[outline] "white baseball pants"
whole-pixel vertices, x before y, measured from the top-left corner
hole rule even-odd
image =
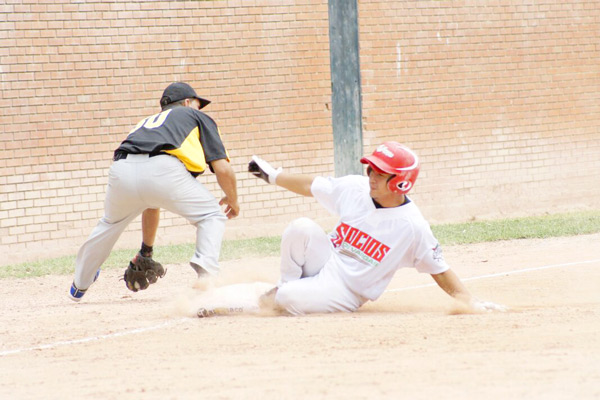
[[[218,262],[226,218],[214,196],[186,170],[183,163],[173,156],[165,155],[150,157],[146,154],[129,154],[127,158],[115,162],[110,166],[103,216],[77,254],[74,282],[78,289],[87,289],[93,282],[97,271],[107,258],[116,242],[129,223],[148,208],[160,208],[168,210],[185,218],[196,227],[196,249],[191,261],[201,266],[213,275],[219,271]]]
[[[368,300],[352,292],[344,283],[335,260],[336,256],[330,240],[321,227],[309,218],[299,218],[291,223],[283,233],[281,247],[281,276],[275,298],[276,303],[292,314],[299,315],[310,313],[349,312],[356,310]]]

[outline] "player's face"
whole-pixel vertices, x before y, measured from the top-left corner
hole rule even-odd
[[[190,99],[186,99],[188,100],[188,107],[193,108],[199,110],[200,108],[200,102],[198,99],[194,98]]]
[[[381,198],[385,196],[389,196],[392,192],[388,188],[387,184],[388,180],[392,177],[392,175],[378,172],[369,166],[367,169],[367,173],[369,177],[370,193],[371,197],[376,200]]]

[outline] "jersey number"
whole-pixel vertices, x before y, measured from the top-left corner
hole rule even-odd
[[[153,129],[161,126],[165,121],[168,115],[173,109],[169,109],[141,120],[129,133],[130,134],[141,128],[142,126],[148,129]]]

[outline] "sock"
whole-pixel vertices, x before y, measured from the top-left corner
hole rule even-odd
[[[148,246],[143,242],[142,241],[141,248],[140,253],[141,253],[143,257],[152,257],[153,253],[153,246]]]

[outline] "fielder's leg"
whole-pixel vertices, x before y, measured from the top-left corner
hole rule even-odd
[[[160,220],[160,209],[150,208],[143,211],[142,216],[142,234],[143,238],[142,245],[142,250],[143,256],[151,256],[152,254],[149,255],[145,253],[152,253],[152,248],[154,244],[158,227]],[[150,249],[145,249],[144,246],[146,246]]]
[[[128,269],[136,271],[145,271],[146,277],[148,284],[156,283],[157,279],[163,277],[166,271],[161,264],[153,259],[153,248],[160,219],[160,209],[150,208],[143,211],[142,216],[142,236],[143,238],[139,252],[135,255],[129,263]],[[128,274],[127,269],[123,277],[127,281]],[[129,289],[131,282],[126,282]],[[147,285],[140,285],[140,287]]]
[[[145,185],[148,189],[145,194],[162,208],[184,217],[196,228],[196,249],[190,263],[200,276],[205,271],[211,274],[217,274],[219,270],[218,262],[225,226],[226,217],[220,207],[217,200],[204,185],[193,177],[179,160],[170,156],[158,156],[151,159],[159,168],[156,172],[161,174],[160,185],[150,182]]]
[[[79,250],[77,255],[74,278],[70,293],[71,300],[79,301],[85,292],[97,277],[101,266],[109,256],[114,245],[128,224],[147,207],[138,196],[136,188],[137,182],[134,163],[130,163],[129,160],[120,160],[112,164],[109,170],[109,178],[104,207],[104,215],[93,230],[89,237]]]
[[[75,301],[81,298],[89,286],[97,279],[101,265],[106,261],[114,245],[124,230],[128,225],[139,213],[131,215],[120,221],[112,223],[104,216],[98,223],[86,241],[81,247],[78,252],[76,260],[75,274],[71,291],[71,295]]]

